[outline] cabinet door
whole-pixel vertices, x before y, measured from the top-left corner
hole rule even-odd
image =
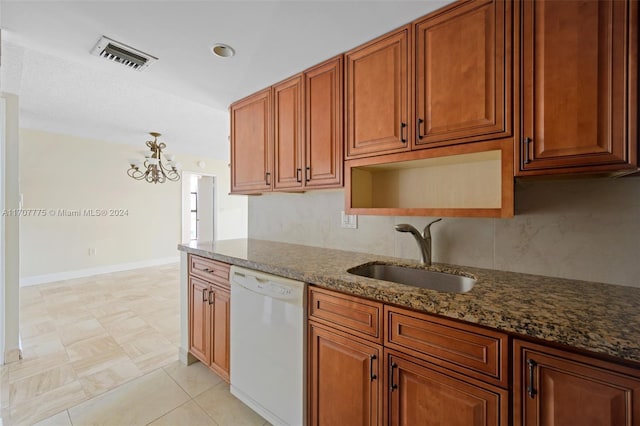
[[[408,140],[411,132],[408,123],[412,96],[410,96],[410,75],[412,57],[409,53],[411,26],[405,26],[400,30],[377,39],[346,54],[346,128],[347,132],[346,157],[351,158],[409,150]]]
[[[417,128],[414,148],[442,145],[508,136],[507,123],[510,123],[511,105],[511,91],[506,79],[510,74],[505,71],[511,67],[511,40],[510,31],[505,31],[506,16],[510,16],[510,2],[501,0],[484,0],[457,4],[443,13],[435,15],[416,24],[416,64]]]
[[[305,72],[306,110],[306,167],[304,173],[306,187],[328,188],[342,186],[343,164],[343,131],[344,127],[343,116],[343,59],[340,55]]]
[[[521,170],[540,170],[537,174],[558,172],[611,170],[629,168],[628,162],[636,163],[635,152],[636,139],[637,107],[637,35],[638,1],[610,0],[584,1],[525,1],[521,3],[522,71],[522,101],[523,115],[520,166]]]
[[[230,343],[229,339],[230,335],[229,331],[230,327],[230,292],[217,287],[211,286],[211,316],[212,320],[211,341],[211,367],[220,377],[229,382],[230,360]]]
[[[274,142],[274,189],[289,189],[302,188],[304,135],[303,93],[303,79],[301,74],[273,86]]]
[[[379,374],[379,362],[381,355],[381,346],[357,339],[347,334],[335,331],[310,322],[309,327],[309,413],[311,426],[356,425],[381,425],[382,393]]]
[[[389,425],[453,426],[508,425],[508,391],[489,386],[481,387],[413,362],[410,357],[406,358],[391,354],[386,354],[385,376],[389,393],[387,413]]]
[[[271,89],[269,88],[248,97],[231,105],[230,109],[231,117],[231,193],[257,193],[271,190],[272,184],[272,162],[271,101]]]
[[[516,341],[514,352],[515,356],[514,393],[514,425],[539,426],[558,426],[569,425],[592,426],[637,426],[640,422],[640,380],[622,371],[618,372],[607,369],[605,363],[592,360],[565,352],[542,347],[524,342]]]
[[[209,284],[196,278],[189,277],[189,352],[205,364],[209,364],[210,354],[210,318],[208,302],[208,298]]]

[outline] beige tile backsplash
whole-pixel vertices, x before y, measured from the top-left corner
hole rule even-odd
[[[640,177],[614,179],[602,178],[592,179],[516,182],[516,215],[514,219],[447,218],[432,227],[435,261],[464,265],[640,287]],[[358,216],[358,229],[345,229],[340,227],[340,213],[344,208],[344,192],[340,190],[310,192],[302,194],[271,194],[249,198],[249,238],[255,238],[418,259],[420,253],[411,235],[394,231],[393,224],[408,222],[421,230],[433,218],[409,217]]]

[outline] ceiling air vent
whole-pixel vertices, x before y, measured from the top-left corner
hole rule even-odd
[[[116,62],[138,71],[142,71],[149,67],[157,58],[119,42],[113,40],[107,37],[103,36],[92,50],[91,54],[105,58],[114,62]]]

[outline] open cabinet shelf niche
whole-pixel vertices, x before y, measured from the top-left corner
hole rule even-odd
[[[513,150],[512,139],[495,141],[479,142],[442,148],[434,148],[349,161],[345,162],[346,188],[346,209],[349,214],[380,215],[459,216],[482,217],[513,217]]]

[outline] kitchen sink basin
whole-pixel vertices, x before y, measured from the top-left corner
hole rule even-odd
[[[386,264],[378,263],[371,263],[358,266],[347,270],[348,273],[370,278],[398,283],[421,288],[443,292],[458,293],[464,293],[470,291],[476,283],[475,279],[465,276],[448,273],[416,268]]]

